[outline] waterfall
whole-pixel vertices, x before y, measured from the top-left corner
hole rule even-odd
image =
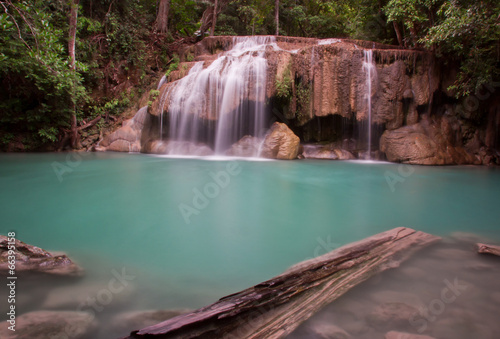
[[[376,74],[376,67],[373,61],[373,50],[364,50],[364,58],[362,67],[365,74],[365,93],[367,108],[367,147],[366,160],[371,159],[371,153],[372,131],[372,101],[371,103],[372,95],[372,80],[375,80]]]
[[[266,126],[266,83],[267,61],[264,56],[266,47],[271,46],[276,49],[275,37],[269,36],[259,37],[234,37],[232,49],[219,55],[211,64],[205,67],[205,61],[198,62],[189,70],[188,75],[172,84],[162,95],[160,104],[161,112],[168,111],[167,119],[160,118],[163,126],[163,120],[168,120],[168,140],[185,141],[193,143],[203,143],[211,145],[217,154],[222,154],[234,143],[244,136],[249,135],[261,137]],[[164,132],[160,126],[160,133]]]
[[[163,75],[159,82],[158,87],[157,85],[157,90],[160,90],[163,85],[164,84],[165,84],[167,79],[166,75]]]

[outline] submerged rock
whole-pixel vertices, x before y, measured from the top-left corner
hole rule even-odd
[[[150,326],[175,317],[191,311],[192,310],[184,310],[156,310],[134,311],[127,312],[121,313],[115,316],[111,321],[110,325],[118,331],[125,332],[129,332],[133,329],[141,329],[145,327]]]
[[[14,249],[16,260],[15,269],[16,273],[25,272],[30,272],[47,273],[59,275],[71,275],[75,276],[83,274],[83,270],[69,259],[65,254],[53,254],[38,247],[30,245],[16,239],[15,242],[15,251]],[[7,236],[0,235],[0,274],[5,275],[9,274],[9,265],[8,261],[9,251],[9,244]]]
[[[389,302],[377,306],[371,314],[367,318],[368,323],[374,328],[381,331],[392,329],[403,329],[407,327],[409,323],[409,319],[416,314],[418,314],[418,311],[416,307],[413,307],[401,302]]]
[[[500,246],[490,245],[482,243],[477,243],[478,253],[485,254],[491,254],[496,256],[500,256]]]
[[[127,305],[137,291],[136,286],[132,281],[126,281],[122,284],[112,273],[111,278],[98,282],[84,283],[80,283],[73,285],[54,288],[49,291],[41,307],[45,309],[81,309],[79,310],[93,309],[89,300],[96,299],[101,299],[106,301],[106,307],[123,307]],[[112,291],[119,291],[115,293]]]
[[[391,331],[387,333],[386,332],[385,339],[435,339],[435,338],[425,335],[420,335],[411,333],[401,332]]]
[[[315,334],[315,338],[326,339],[347,339],[352,338],[351,335],[341,328],[333,324],[323,323],[321,324],[317,324],[310,330]]]
[[[262,146],[261,156],[267,158],[287,160],[296,159],[299,151],[300,139],[284,123],[275,122],[266,136]]]
[[[176,155],[208,156],[215,154],[212,149],[206,145],[201,143],[196,143],[185,141],[163,141],[158,140],[148,143],[142,152],[155,154]]]
[[[226,155],[232,156],[245,157],[259,157],[260,150],[263,140],[259,138],[248,135],[240,139],[239,141],[232,145],[230,149],[226,151]]]
[[[303,145],[303,149],[302,156],[306,159],[317,159],[340,160],[350,160],[355,159],[355,156],[350,152],[346,150],[332,147],[334,145]]]
[[[12,325],[5,321],[0,324],[0,338],[5,339],[39,339],[65,338],[78,339],[89,338],[93,331],[97,330],[97,324],[94,315],[86,312],[66,311],[37,311],[20,315],[16,319],[15,333],[7,328]]]

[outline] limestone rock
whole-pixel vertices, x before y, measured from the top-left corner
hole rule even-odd
[[[397,302],[389,303],[382,304],[376,307],[374,310],[367,318],[368,323],[374,328],[382,331],[390,329],[402,329],[406,328],[409,324],[409,319],[414,315],[418,313],[417,308],[408,305],[405,303]]]
[[[449,318],[438,318],[432,327],[432,334],[439,338],[453,338],[460,334],[464,338],[494,338],[495,336],[492,330],[484,324],[482,324],[479,318],[473,314],[465,312],[462,313],[465,313],[461,316],[457,314]]]
[[[82,274],[83,270],[74,263],[64,254],[53,254],[38,247],[30,245],[16,239],[15,242],[15,249],[16,265],[15,269],[16,273],[27,272],[49,273],[49,274],[77,276]],[[7,275],[9,271],[9,262],[8,264],[9,248],[8,237],[0,235],[0,275]]]
[[[142,152],[147,153],[155,154],[176,155],[180,155],[187,154],[195,156],[209,156],[214,154],[213,150],[204,144],[185,141],[164,141],[156,140],[145,144],[143,148]]]
[[[133,311],[121,313],[115,316],[111,321],[110,326],[114,328],[118,331],[125,332],[129,332],[134,329],[141,329],[145,327],[153,325],[172,318],[185,313],[189,312],[191,310],[147,310],[143,311]]]
[[[94,315],[86,312],[66,311],[37,311],[20,315],[16,319],[16,323],[15,332],[8,329],[9,323],[4,320],[0,325],[0,338],[5,339],[41,339],[64,338],[80,339],[87,338],[97,329],[97,323],[94,318]]]
[[[304,145],[302,154],[305,159],[318,159],[341,160],[348,160],[355,159],[355,156],[350,152],[346,150],[332,147],[334,145]]]
[[[300,140],[284,123],[275,122],[266,136],[262,147],[261,156],[268,158],[287,160],[297,158]]]
[[[226,151],[226,155],[232,156],[247,157],[258,157],[260,152],[260,148],[263,142],[263,140],[259,138],[247,135],[240,139],[239,141],[232,145],[230,149]]]
[[[484,244],[485,243],[477,243],[478,253],[482,253],[491,254],[496,256],[500,256],[500,246]]]
[[[323,323],[315,324],[313,328],[312,327],[312,331],[315,335],[314,338],[325,339],[347,339],[351,338],[351,335],[341,328],[333,324]]]
[[[123,122],[122,127],[105,137],[96,148],[97,151],[133,152],[141,152],[141,141],[142,133],[147,117],[147,106],[140,109],[133,118]]]
[[[440,118],[429,118],[424,115],[424,119],[418,123],[410,126],[405,126],[395,130],[386,130],[383,134],[380,140],[380,150],[386,154],[388,160],[392,162],[398,162],[411,164],[428,165],[472,164],[476,163],[475,158],[462,147],[459,141],[454,139],[455,133],[455,127],[451,126],[446,117]]]
[[[385,334],[385,339],[435,339],[435,338],[425,335],[421,335],[410,333],[391,331]]]
[[[370,298],[375,302],[380,305],[384,303],[402,303],[417,309],[425,306],[418,296],[412,293],[406,292],[399,292],[390,290],[386,290],[375,293]]]
[[[126,306],[136,291],[136,286],[130,281],[126,281],[126,285],[118,282],[111,273],[110,280],[98,282],[88,283],[82,283],[54,288],[49,291],[45,300],[42,306],[45,309],[81,309],[79,310],[93,309],[89,302],[91,299],[105,301],[99,304],[113,307]],[[114,283],[110,290],[110,281]]]

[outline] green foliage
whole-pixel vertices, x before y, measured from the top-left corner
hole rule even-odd
[[[159,96],[160,92],[159,90],[152,89],[151,91],[150,89],[149,96],[149,100],[152,101],[157,100],[155,99]]]
[[[412,41],[413,45],[421,44],[436,51],[440,57],[460,63],[460,72],[455,83],[450,89],[456,90],[457,96],[465,96],[480,90],[483,85],[490,83],[500,76],[497,45],[500,38],[500,27],[498,23],[500,12],[500,3],[495,0],[487,0],[478,2],[470,0],[453,0],[449,1],[437,0],[390,0],[384,8],[389,22],[393,21],[403,23],[410,33],[405,35],[406,41]]]
[[[178,55],[176,54],[174,54],[171,64],[170,64],[168,69],[165,74],[166,78],[168,79],[169,75],[170,77],[171,72],[177,70],[180,62],[180,59]]]
[[[279,98],[286,99],[290,99],[292,92],[292,82],[290,69],[289,68],[284,72],[282,80],[276,79],[276,84],[277,97]]]
[[[0,93],[0,146],[16,140],[25,140],[27,149],[37,149],[43,145],[57,142],[69,125],[72,107],[76,107],[77,119],[86,121],[100,114],[118,115],[134,101],[134,94],[141,94],[150,74],[170,63],[165,73],[167,77],[179,67],[178,44],[169,44],[183,38],[186,43],[200,27],[203,13],[211,4],[212,0],[171,0],[168,34],[157,35],[154,29],[158,4],[157,0],[80,0],[76,46],[76,72],[70,69],[68,54],[68,20],[69,2],[65,0],[24,1],[2,1],[3,6],[0,15],[0,81],[3,89]],[[334,1],[314,0],[280,0],[279,14],[281,35],[325,38],[342,37],[397,44],[395,29],[399,30],[405,47],[427,48],[436,52],[439,57],[461,66],[457,81],[452,87],[461,96],[473,93],[484,85],[499,80],[500,2],[496,0],[347,0]],[[216,35],[275,34],[274,1],[256,0],[231,0],[223,3],[217,22]],[[278,100],[284,105],[289,103],[294,79],[288,69],[276,83]],[[297,118],[309,110],[309,87],[300,83],[295,84],[297,99]],[[149,101],[153,102],[158,97],[156,91],[151,91]],[[188,54],[185,60],[194,62],[194,55]]]
[[[500,26],[498,22],[500,15],[500,3],[494,0],[478,2],[453,0],[444,2],[437,13],[440,19],[439,23],[429,29],[429,33],[420,41],[430,48],[437,46],[439,54],[456,58],[462,61],[457,81],[451,88],[457,91],[457,96],[465,96],[480,90],[483,85],[490,83],[500,76],[498,53],[498,43],[500,39]]]
[[[68,55],[66,49],[66,36],[63,27],[58,26],[64,19],[63,14],[57,11],[57,1],[49,1],[43,4],[35,1],[25,1],[13,3],[6,3],[7,13],[2,14],[0,18],[0,26],[2,30],[0,34],[0,77],[4,89],[0,94],[0,131],[10,130],[19,133],[30,133],[32,143],[37,147],[47,142],[56,142],[59,129],[68,127],[69,119],[72,112],[69,108],[74,104],[79,107],[87,101],[87,92],[82,84],[83,80],[80,74],[72,71],[69,66]],[[84,65],[78,64],[79,69],[84,69]]]
[[[308,116],[311,90],[309,85],[299,82],[297,86],[296,85],[297,109],[297,119],[301,120],[302,119]]]
[[[185,36],[191,36],[200,28],[201,24],[198,19],[201,18],[205,6],[202,1],[188,0],[187,1],[181,0],[171,0],[169,20],[170,20],[169,26],[174,29],[174,31],[179,33]]]

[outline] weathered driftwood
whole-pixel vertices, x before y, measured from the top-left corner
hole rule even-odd
[[[401,227],[371,237],[342,247],[317,258],[308,260],[295,265],[281,275],[237,293],[224,297],[213,304],[197,310],[133,332],[126,339],[143,338],[280,338],[290,333],[301,323],[310,317],[322,307],[336,299],[354,286],[383,270],[397,266],[417,250],[439,239],[435,236]]]
[[[500,246],[497,246],[480,243],[477,243],[478,253],[483,253],[490,254],[498,256],[500,256]]]

